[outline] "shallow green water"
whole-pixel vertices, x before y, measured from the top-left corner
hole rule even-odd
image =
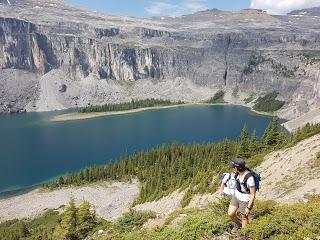
[[[176,141],[180,143],[186,143],[216,141],[226,138],[233,139],[238,137],[245,122],[251,131],[256,127],[259,137],[263,132],[271,117],[258,115],[251,112],[246,108],[237,106],[192,106],[158,110],[154,110],[131,114],[105,117],[79,121],[53,123],[44,121],[50,116],[61,114],[61,112],[37,113],[31,113],[11,115],[0,115],[0,192],[21,189],[41,183],[62,174],[75,171],[87,166],[104,164],[110,159],[118,159],[126,153],[130,154],[142,150],[146,150],[159,145]]]

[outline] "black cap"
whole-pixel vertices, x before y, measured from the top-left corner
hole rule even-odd
[[[245,168],[246,163],[245,160],[241,159],[235,159],[234,161],[230,163],[230,166],[235,167],[241,168]]]

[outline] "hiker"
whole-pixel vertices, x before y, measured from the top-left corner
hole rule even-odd
[[[234,195],[236,187],[236,183],[235,176],[236,170],[233,165],[233,163],[230,164],[230,169],[229,173],[224,173],[221,178],[221,184],[219,190],[221,196],[226,197],[231,197]]]
[[[237,172],[235,175],[236,183],[236,188],[235,193],[232,198],[228,210],[228,214],[234,223],[234,226],[231,232],[235,232],[241,228],[246,226],[249,222],[249,215],[251,210],[252,210],[256,194],[256,187],[255,178],[253,172],[246,168],[244,159],[237,159],[231,163],[233,165]],[[242,221],[241,224],[238,218],[237,214],[238,208],[242,216]]]

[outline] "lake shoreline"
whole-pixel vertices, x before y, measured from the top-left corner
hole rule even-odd
[[[200,142],[217,141],[226,137],[235,140],[243,127],[243,122],[235,121],[234,117],[246,119],[253,123],[252,127],[260,133],[262,126],[267,125],[271,117],[265,118],[251,111],[250,104],[243,106],[242,102],[228,103],[213,104],[205,103],[195,103],[166,106],[161,108],[175,108],[174,110],[152,111],[144,113],[113,118],[102,118],[92,121],[80,121],[72,123],[53,124],[47,123],[48,118],[69,112],[56,112],[40,114],[18,115],[4,120],[2,126],[13,122],[20,128],[15,128],[18,134],[22,129],[27,132],[22,135],[29,137],[17,148],[22,149],[30,142],[31,147],[38,147],[37,153],[30,152],[27,156],[21,151],[20,155],[12,158],[11,162],[20,161],[19,159],[36,159],[32,169],[42,169],[43,159],[59,170],[52,171],[45,167],[46,174],[38,170],[31,173],[41,179],[29,180],[30,173],[23,175],[25,172],[17,170],[18,177],[14,178],[9,175],[6,179],[11,179],[3,183],[1,199],[23,194],[25,190],[32,186],[48,182],[66,172],[73,172],[88,166],[105,164],[105,160],[99,159],[120,159],[123,152],[128,151],[128,146],[135,145],[129,150],[129,154],[133,154],[137,150],[154,148],[160,144],[169,144],[176,140],[186,144]],[[153,129],[154,123],[162,129],[171,129],[167,132],[175,131],[173,136],[158,131],[154,138],[147,137]],[[142,136],[143,141],[134,144],[134,137],[129,142],[130,136]],[[68,159],[72,163],[66,171],[64,166],[64,159]],[[117,136],[119,143],[112,145],[113,136]],[[13,143],[5,145],[4,149],[8,149],[8,154]],[[148,123],[145,128],[136,128],[144,122]],[[92,127],[93,131],[80,131],[86,127]],[[194,126],[194,122],[199,120],[201,127]],[[122,147],[121,139],[125,139],[126,147]],[[12,134],[12,130],[8,129],[5,133]],[[8,143],[8,138],[4,138],[4,143]],[[193,129],[199,129],[195,135]],[[88,139],[95,139],[94,144]],[[232,131],[228,131],[230,127],[234,127]],[[79,145],[79,149],[71,148]],[[62,159],[60,163],[55,159]],[[162,136],[159,141],[157,136]],[[134,111],[141,111],[140,108]],[[259,124],[260,120],[264,125]],[[209,107],[214,105],[218,107]],[[150,109],[141,109],[145,111]]]
[[[74,112],[55,116],[48,119],[49,122],[61,122],[70,121],[85,120],[89,119],[109,116],[113,116],[122,115],[141,112],[153,110],[157,110],[175,108],[183,107],[198,106],[210,106],[221,105],[240,106],[248,108],[253,112],[260,115],[271,116],[278,116],[274,113],[270,113],[257,111],[252,108],[252,107],[245,104],[241,104],[229,103],[225,102],[227,103],[217,103],[213,104],[209,103],[191,103],[179,104],[164,106],[159,106],[133,109],[121,111],[98,112],[84,113]]]

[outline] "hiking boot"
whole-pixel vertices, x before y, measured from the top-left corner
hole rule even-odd
[[[231,233],[236,233],[241,227],[241,226],[235,223],[231,231]]]

